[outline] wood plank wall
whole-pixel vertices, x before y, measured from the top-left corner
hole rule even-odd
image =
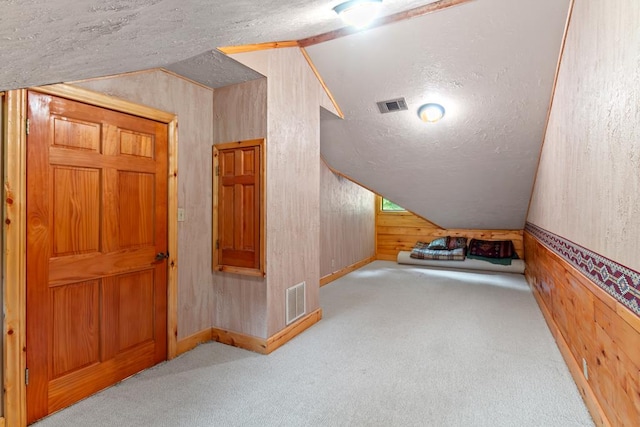
[[[304,281],[306,285],[306,310],[310,313],[319,308],[320,211],[320,107],[325,92],[299,48],[284,48],[242,53],[231,55],[234,59],[266,76],[267,92],[266,190],[267,198],[266,214],[267,298],[267,337],[272,337],[286,328],[286,289]]]
[[[399,251],[410,251],[417,241],[430,241],[438,237],[449,236],[473,238],[487,240],[512,240],[519,257],[524,259],[523,230],[482,230],[460,229],[448,229],[442,228],[410,212],[389,212],[381,211],[379,197],[376,203],[376,247],[377,259],[386,260],[396,260]]]
[[[561,350],[583,397],[597,425],[637,426],[640,419],[640,318],[633,313],[527,232],[523,237],[527,256],[526,277]],[[583,374],[583,360],[587,362],[588,380]]]
[[[268,338],[266,322],[267,314],[267,286],[266,279],[262,277],[254,277],[215,271],[213,279],[214,304],[210,307],[213,317],[213,327],[219,329],[264,339]],[[213,144],[261,138],[267,137],[267,84],[266,77],[217,89],[213,93]],[[268,141],[265,148],[267,158],[269,155]]]

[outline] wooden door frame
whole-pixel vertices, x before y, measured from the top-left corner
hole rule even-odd
[[[85,89],[64,84],[53,85],[8,91],[6,95],[5,122],[3,146],[4,152],[4,195],[5,217],[3,222],[4,232],[5,281],[4,298],[5,317],[3,335],[4,365],[4,418],[8,426],[26,426],[26,392],[25,379],[26,357],[26,139],[27,90],[48,94],[157,121],[168,125],[168,249],[170,256],[167,262],[167,359],[177,357],[177,286],[178,268],[177,217],[178,197],[177,175],[178,148],[177,115]]]

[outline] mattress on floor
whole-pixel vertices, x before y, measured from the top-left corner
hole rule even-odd
[[[469,270],[514,273],[523,274],[525,269],[525,262],[521,259],[513,259],[511,265],[499,265],[490,263],[486,261],[467,258],[463,261],[433,260],[416,259],[410,257],[410,251],[399,251],[397,261],[400,264],[406,264],[428,266],[442,268],[447,268]]]

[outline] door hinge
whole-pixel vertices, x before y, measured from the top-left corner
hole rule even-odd
[[[29,385],[29,370],[27,367],[25,370],[25,385]]]
[[[25,127],[26,135],[29,135],[30,131],[30,120],[28,119],[26,119],[25,123]]]
[[[216,240],[216,244],[215,245],[216,249],[219,249],[219,240]]]

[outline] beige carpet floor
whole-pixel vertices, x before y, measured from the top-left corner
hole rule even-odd
[[[73,426],[400,426],[593,426],[591,419],[523,276],[447,271],[377,261],[320,289],[324,320],[267,357],[216,343],[202,345],[170,362],[159,365],[37,423],[36,427]]]

